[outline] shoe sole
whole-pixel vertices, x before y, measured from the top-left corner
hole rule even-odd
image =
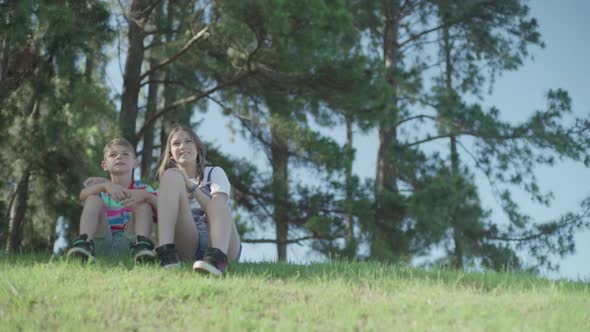
[[[134,255],[134,261],[137,263],[145,264],[146,263],[151,263],[155,262],[156,258],[156,256],[154,252],[149,250],[145,250],[139,252]]]
[[[196,261],[193,266],[193,270],[200,273],[205,274],[210,274],[219,277],[222,275],[222,272],[212,265],[204,261]]]
[[[162,265],[161,267],[165,269],[180,269],[182,266],[180,262],[176,262],[178,263],[166,264],[168,265]]]
[[[73,248],[68,251],[67,256],[67,257],[71,257],[75,258],[80,259],[85,262],[87,261],[90,262],[94,261],[94,256],[91,255],[87,250],[80,248]]]

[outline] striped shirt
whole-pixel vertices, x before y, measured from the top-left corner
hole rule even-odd
[[[106,192],[101,192],[100,195],[104,203],[104,207],[108,222],[112,232],[125,231],[132,217],[132,206],[123,207],[119,202],[112,198]],[[146,190],[156,197],[158,193],[150,186],[139,181],[132,181],[128,189],[141,189]]]

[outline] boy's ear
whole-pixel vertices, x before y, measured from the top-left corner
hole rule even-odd
[[[139,167],[139,163],[138,159],[134,159],[133,166],[133,168],[135,168]]]
[[[103,160],[101,163],[101,166],[104,171],[107,171],[107,166],[106,161]]]

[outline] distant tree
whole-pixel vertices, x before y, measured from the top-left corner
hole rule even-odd
[[[577,118],[570,128],[560,119],[569,111],[568,96],[562,91],[550,92],[548,110],[538,112],[523,124],[513,125],[500,121],[496,109],[485,113],[478,104],[469,105],[462,99],[468,94],[480,96],[487,82],[491,85],[496,74],[503,70],[515,70],[528,55],[528,48],[533,45],[541,45],[536,20],[529,16],[528,7],[521,1],[485,2],[415,1],[395,1],[365,2],[355,2],[356,25],[367,33],[366,50],[383,63],[383,71],[375,71],[374,78],[383,73],[383,80],[389,87],[389,102],[376,118],[380,140],[378,152],[375,191],[375,218],[363,223],[369,235],[371,257],[388,260],[407,260],[416,255],[425,253],[433,246],[450,241],[452,250],[449,256],[453,266],[461,269],[465,260],[483,256],[490,265],[500,266],[503,258],[515,261],[513,247],[492,237],[486,238],[481,235],[502,232],[487,220],[489,213],[482,209],[470,170],[461,165],[459,136],[476,137],[476,152],[464,151],[468,158],[474,157],[476,165],[487,175],[495,174],[494,183],[520,183],[538,202],[546,202],[547,196],[541,193],[534,178],[533,167],[566,157],[582,161],[587,153],[585,120]],[[500,197],[514,227],[529,235],[532,230],[506,190]],[[561,252],[554,243],[571,243],[561,230],[551,235],[544,231],[545,245]],[[425,153],[424,145],[439,140],[449,140],[450,152]],[[440,67],[443,75],[435,81],[435,87],[429,92],[422,83],[432,75],[431,67]],[[508,169],[514,171],[514,177],[505,177]],[[518,242],[524,247],[526,235]],[[564,222],[564,230],[573,224]],[[534,135],[522,136],[523,131]],[[424,111],[425,106],[435,112]],[[539,254],[540,261],[548,262]],[[556,155],[544,158],[547,153]],[[546,132],[537,131],[542,126]]]
[[[226,3],[221,7],[227,21],[234,20],[239,24],[226,26],[226,39],[241,40],[237,45],[252,45],[251,47],[231,49],[238,63],[251,70],[249,78],[222,92],[223,108],[235,116],[242,132],[253,140],[267,156],[272,173],[265,181],[270,195],[263,195],[267,213],[262,220],[271,220],[275,227],[276,239],[257,239],[253,242],[272,242],[277,244],[277,257],[285,261],[287,244],[307,239],[321,239],[344,238],[346,233],[332,230],[330,225],[342,222],[345,211],[340,198],[335,198],[330,180],[337,174],[344,174],[344,152],[342,147],[312,127],[311,122],[330,122],[330,101],[345,95],[353,99],[359,99],[354,89],[364,83],[370,84],[370,78],[364,70],[368,65],[362,56],[353,50],[358,36],[352,26],[350,7],[347,2],[314,2],[303,5],[287,3]],[[293,179],[292,174],[306,167],[312,175],[312,179],[301,181]],[[254,54],[250,58],[244,54]]]
[[[20,50],[28,50],[36,63],[26,75],[3,74],[2,81],[7,86],[0,109],[0,113],[3,119],[0,163],[2,177],[7,185],[1,187],[2,195],[8,203],[3,214],[8,222],[2,229],[2,233],[6,232],[6,247],[8,251],[18,251],[25,245],[29,247],[49,247],[54,239],[55,222],[58,212],[70,218],[78,214],[75,198],[79,191],[82,174],[87,173],[86,163],[96,163],[95,146],[102,143],[102,131],[109,131],[108,119],[103,118],[112,109],[105,88],[94,79],[99,78],[79,67],[80,60],[86,60],[86,70],[96,70],[100,63],[101,49],[97,47],[111,38],[111,31],[108,26],[108,14],[103,3],[92,1],[65,1],[59,5],[43,1],[25,1],[17,3],[10,1],[2,4],[2,24],[6,24],[0,31],[0,38],[4,40],[3,49],[3,63],[19,63]],[[95,57],[84,57],[92,52]]]

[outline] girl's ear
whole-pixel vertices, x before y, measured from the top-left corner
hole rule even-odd
[[[139,161],[136,159],[134,159],[133,166],[133,168],[135,168],[139,167]]]
[[[101,163],[101,166],[104,171],[107,171],[107,166],[106,161],[103,160]]]

